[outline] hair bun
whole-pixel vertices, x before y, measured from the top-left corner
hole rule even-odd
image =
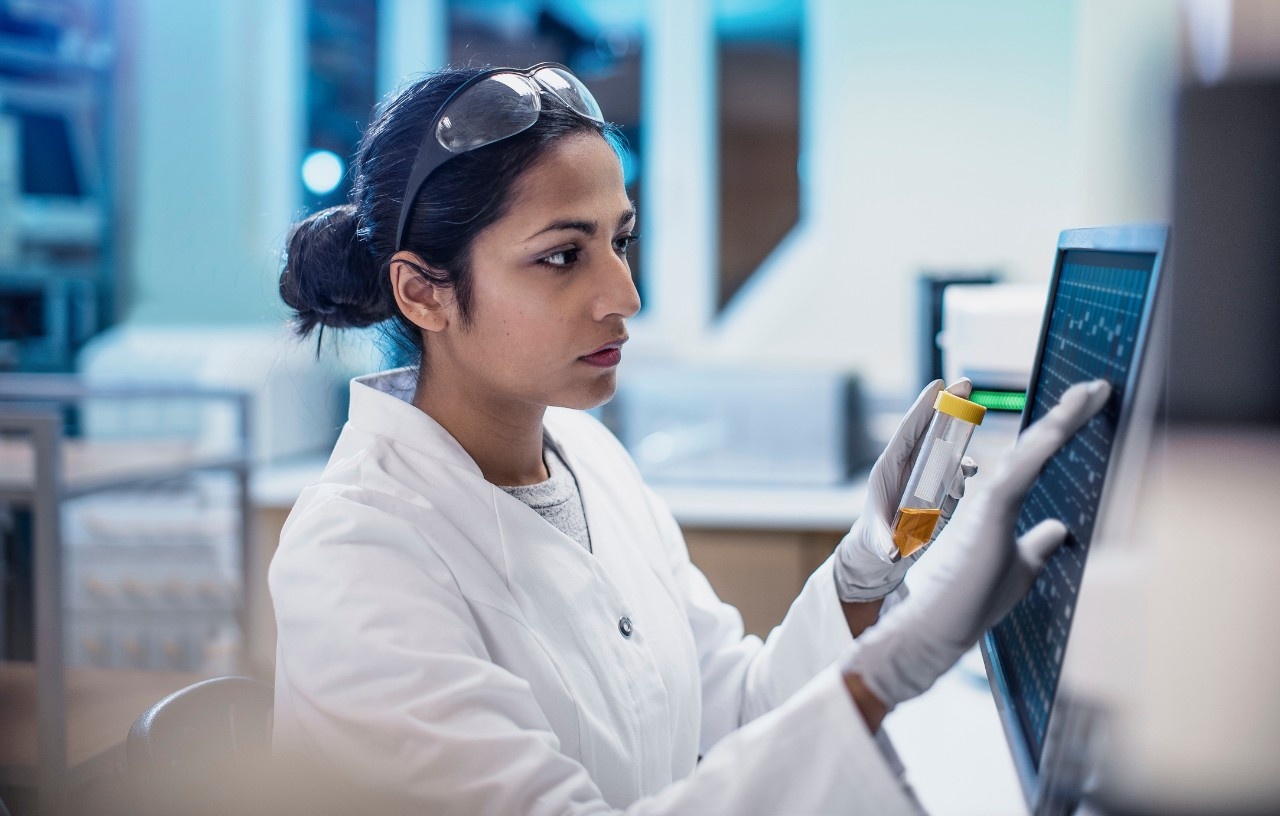
[[[280,296],[295,313],[297,333],[305,336],[317,326],[336,328],[357,328],[369,326],[393,316],[393,305],[378,282],[371,255],[357,231],[358,223],[354,204],[345,204],[318,211],[294,226],[288,238],[286,255],[279,282]]]

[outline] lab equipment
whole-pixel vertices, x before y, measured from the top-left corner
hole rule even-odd
[[[1117,490],[1117,471],[1133,473],[1140,464],[1156,403],[1161,367],[1145,361],[1168,232],[1163,225],[1066,230],[1061,235],[1022,425],[1029,429],[1059,401],[1070,383],[1090,378],[1109,381],[1113,395],[1102,412],[1050,459],[1022,503],[1016,531],[1023,536],[1049,518],[1065,523],[1068,544],[1050,558],[1030,593],[987,633],[982,644],[990,681],[1022,786],[1032,814],[1072,813],[1086,779],[1080,756],[1079,712],[1058,700],[1058,682],[1068,654],[1067,643],[1088,554],[1099,528],[1121,521],[1127,509]]]
[[[88,384],[112,388],[155,385],[204,388],[227,388],[250,393],[253,429],[252,456],[256,465],[272,464],[330,449],[345,412],[343,390],[351,373],[343,370],[345,363],[316,357],[312,350],[296,341],[283,326],[207,327],[150,326],[122,324],[96,336],[78,353],[77,368]],[[230,407],[201,400],[123,398],[86,405],[81,415],[84,436],[101,440],[179,435],[198,439],[202,449],[214,451],[224,448],[235,435],[235,416]],[[362,372],[378,367],[371,350],[349,333],[343,337],[345,355]]]
[[[947,286],[942,296],[942,328],[937,339],[942,356],[943,374],[950,382],[962,376],[970,378],[976,389],[1024,391],[1031,376],[1035,345],[1042,320],[1046,288],[1043,283],[997,283],[985,285],[960,283]]]
[[[18,168],[19,131],[20,123],[11,115],[0,112],[0,210],[11,213],[17,209],[21,190]],[[0,222],[0,264],[7,266],[14,263],[19,258],[21,242],[21,233],[15,219],[7,218]]]
[[[601,418],[629,451],[643,476],[651,482],[827,486],[844,483],[872,462],[878,452],[869,440],[858,377],[840,369],[721,365],[655,361],[627,362],[615,398],[601,409]]]
[[[834,555],[834,571],[838,597],[845,602],[864,602],[884,598],[896,590],[911,566],[924,552],[919,549],[908,557],[893,558],[897,553],[893,540],[892,520],[897,511],[904,484],[909,480],[913,454],[917,450],[936,412],[934,407],[943,392],[961,399],[969,394],[970,382],[961,379],[946,392],[940,379],[926,385],[908,411],[871,469],[867,479],[867,494],[862,511],[849,531],[841,540]],[[950,510],[963,494],[964,481],[951,478],[944,487],[944,500]],[[963,466],[965,479],[976,472],[976,464]],[[943,525],[950,512],[939,516]],[[934,529],[934,534],[942,528],[939,523]]]
[[[842,667],[861,676],[867,686],[889,709],[922,693],[963,655],[989,625],[993,624],[1032,586],[1035,576],[1051,553],[1064,541],[1067,531],[1060,522],[1047,520],[1024,532],[1014,533],[1020,505],[1045,462],[1103,406],[1111,392],[1105,381],[1075,384],[1042,420],[1029,429],[988,487],[950,532],[948,546],[938,553],[933,580],[927,582],[856,639]]]
[[[999,283],[987,284],[956,283],[946,287],[941,296],[941,328],[936,338],[942,362],[942,375],[950,382],[965,376],[975,384],[970,399],[996,412],[1010,411],[1011,432],[1016,430],[1016,417],[1021,413],[1043,316],[1046,288],[1043,283]]]
[[[920,450],[892,523],[894,543],[897,551],[892,560],[909,556],[931,541],[952,481],[956,476],[973,432],[983,419],[987,408],[946,391],[940,391],[934,403],[935,412],[922,439]]]
[[[926,271],[918,279],[918,295],[917,326],[920,333],[918,345],[918,369],[921,382],[925,384],[944,377],[943,351],[940,341],[944,324],[944,297],[947,290],[954,285],[983,286],[994,284],[1003,276],[996,270],[972,271],[953,270],[949,271]]]
[[[88,87],[41,85],[8,80],[0,82],[0,113],[17,127],[5,157],[17,172],[17,209],[12,215],[22,243],[47,247],[67,248],[96,246],[103,242],[108,206],[100,157],[100,133],[95,129],[93,90]]]
[[[1231,37],[1221,32],[1222,57],[1251,57],[1250,75],[1181,86],[1174,105],[1172,221],[1168,257],[1177,261],[1162,293],[1152,349],[1164,348],[1164,387],[1149,453],[1141,468],[1121,468],[1118,501],[1128,523],[1095,532],[1053,714],[1094,711],[1082,757],[1090,771],[1087,809],[1097,813],[1157,814],[1255,814],[1280,812],[1280,694],[1280,660],[1275,659],[1280,636],[1275,587],[1280,561],[1275,534],[1257,534],[1257,515],[1220,512],[1219,507],[1269,507],[1280,462],[1280,380],[1275,375],[1280,313],[1280,231],[1264,228],[1280,205],[1280,77],[1258,73],[1257,50],[1269,28],[1250,16],[1280,12],[1277,4],[1184,4],[1231,15]],[[1213,543],[1233,542],[1227,559]],[[1280,38],[1265,40],[1274,53]]]
[[[112,143],[110,116],[114,86],[106,63],[88,55],[111,53],[110,27],[101,13],[82,6],[83,14],[50,13],[46,7],[66,7],[61,3],[27,4],[20,12],[15,4],[4,3],[0,12],[8,62],[0,78],[0,370],[68,371],[76,350],[110,318],[114,300],[112,230],[113,189],[102,159]]]

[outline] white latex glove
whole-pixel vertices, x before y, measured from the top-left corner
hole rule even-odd
[[[891,525],[934,411],[934,403],[943,386],[943,380],[935,380],[926,386],[909,410],[870,472],[864,507],[856,522],[837,547],[834,568],[837,593],[844,602],[864,602],[886,597],[900,585],[908,569],[922,556],[929,545],[922,547],[906,558],[900,558],[893,537]],[[948,523],[964,491],[965,480],[978,472],[974,460],[965,456],[956,477],[950,485],[930,542],[935,540]],[[973,387],[968,379],[961,379],[946,389],[953,394],[967,399]]]
[[[951,528],[929,581],[913,588],[912,595],[887,613],[856,640],[842,665],[846,674],[859,674],[865,684],[889,709],[923,692],[970,648],[985,630],[999,621],[1030,588],[1039,569],[1066,537],[1066,526],[1057,519],[1046,519],[1015,541],[1015,526],[1024,498],[1049,458],[1108,401],[1111,389],[1104,380],[1074,385],[1064,393],[1060,403],[1025,431],[991,480],[966,503],[966,510]]]

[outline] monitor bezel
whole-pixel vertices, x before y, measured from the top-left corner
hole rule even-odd
[[[1152,270],[1125,388],[1126,399],[1122,404],[1089,547],[1091,554],[1107,536],[1106,530],[1126,524],[1125,502],[1115,499],[1122,491],[1122,471],[1133,471],[1149,447],[1149,430],[1154,418],[1163,367],[1157,362],[1163,352],[1152,341],[1170,229],[1161,223],[1063,230],[1060,234],[1020,430],[1029,426],[1047,338],[1065,255],[1071,250],[1153,254]],[[1039,763],[1035,761],[1018,717],[1011,704],[1007,679],[990,628],[981,640],[981,651],[995,703],[1029,811],[1034,814],[1070,813],[1083,791],[1088,771],[1082,755],[1090,713],[1084,705],[1073,711],[1063,694],[1061,679],[1067,672],[1073,656],[1072,639],[1068,635],[1058,687],[1054,695]],[[1082,583],[1088,580],[1090,560],[1086,561]]]

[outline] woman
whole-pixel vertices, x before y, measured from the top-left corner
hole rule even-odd
[[[922,691],[1022,594],[1064,530],[1049,522],[1015,543],[1012,530],[1020,499],[1044,461],[1107,398],[1103,386],[1078,386],[1035,428],[947,534],[939,575],[964,573],[964,581],[940,581],[878,613],[913,560],[887,561],[888,524],[941,382],[925,389],[873,471],[868,507],[832,558],[817,570],[766,642],[744,635],[737,611],[721,603],[690,559],[676,523],[612,435],[582,411],[611,398],[628,320],[641,306],[626,261],[636,224],[609,129],[588,90],[562,66],[542,65],[526,70],[449,70],[430,75],[401,92],[370,125],[358,152],[351,203],[309,217],[291,235],[280,289],[304,333],[317,326],[364,326],[391,319],[421,359],[418,366],[354,380],[349,418],[322,478],[303,493],[286,525],[269,577],[277,615],[276,744],[324,775],[422,813],[896,813],[916,810],[874,736],[888,708]]]

